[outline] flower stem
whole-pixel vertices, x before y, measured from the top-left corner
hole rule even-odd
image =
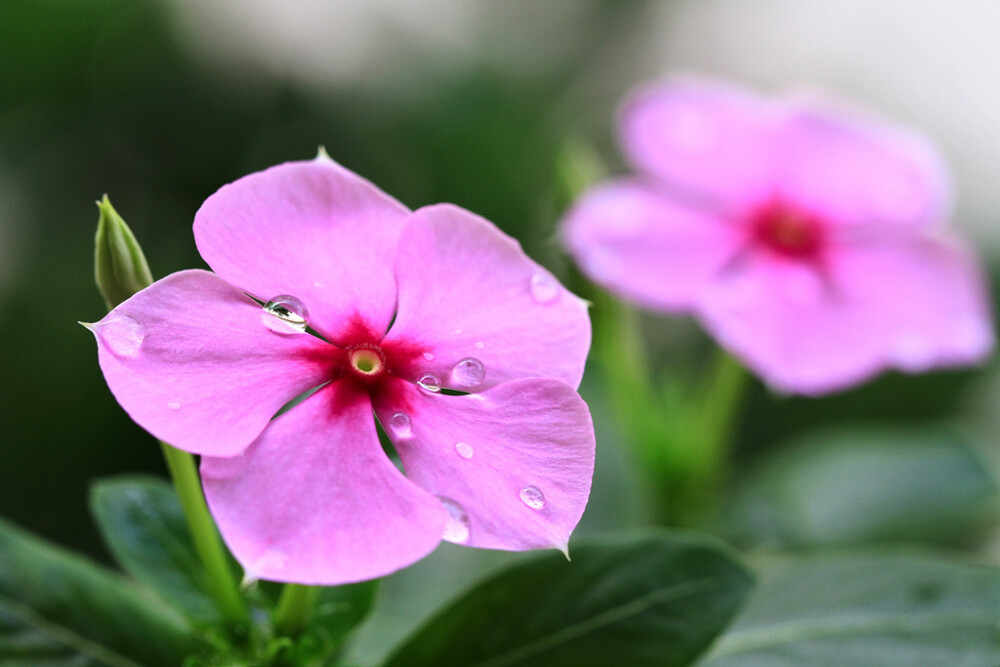
[[[320,587],[295,584],[286,584],[283,589],[282,594],[274,613],[273,620],[276,636],[294,638],[304,630],[311,616],[321,589]]]
[[[198,555],[209,577],[210,592],[225,620],[235,626],[246,626],[249,622],[249,615],[235,578],[228,564],[225,551],[205,501],[193,456],[161,441],[161,446]]]
[[[748,384],[749,374],[733,357],[720,348],[716,348],[709,372],[690,410],[688,427],[685,431],[686,446],[682,449],[687,455],[682,465],[684,470],[684,488],[680,490],[688,509],[694,510],[695,516],[713,513],[720,500],[720,494],[729,473],[734,428]]]

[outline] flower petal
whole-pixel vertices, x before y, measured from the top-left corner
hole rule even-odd
[[[816,395],[843,389],[891,367],[917,373],[934,367],[971,364],[983,360],[993,348],[994,335],[984,283],[971,255],[951,240],[896,234],[844,247],[834,254],[827,279],[794,262],[755,261],[725,275],[703,301],[700,311],[706,326],[718,340],[779,390]]]
[[[396,301],[395,280],[392,271],[398,237],[409,211],[370,183],[328,159],[283,164],[241,178],[210,196],[195,215],[194,230],[197,246],[204,260],[223,278],[259,299],[268,300],[283,294],[297,297],[308,309],[312,326],[334,342],[349,327],[348,320],[357,313],[373,329],[385,332],[391,320]]]
[[[284,403],[325,381],[323,367],[310,360],[310,353],[329,345],[308,334],[281,335],[266,328],[261,307],[219,277],[206,271],[190,270],[169,275],[117,306],[101,321],[89,326],[97,337],[100,365],[110,388],[121,405],[135,421],[158,438],[193,453],[228,456],[239,452],[252,442]]]
[[[679,79],[639,89],[625,104],[619,117],[619,133],[623,150],[635,167],[692,193],[711,197],[738,205],[752,204],[769,191],[771,177],[773,130],[781,117],[779,108],[772,103],[737,88],[714,82],[689,79]]]
[[[744,235],[732,226],[716,218],[681,204],[637,182],[619,181],[600,186],[583,196],[569,212],[562,229],[566,246],[587,275],[598,284],[648,307],[682,311],[692,307],[706,283],[738,254]]]
[[[799,106],[790,108],[788,118],[775,138],[776,162],[776,191],[835,224],[896,223],[925,226],[943,223],[950,200],[950,186],[946,167],[941,157],[926,139],[901,127],[894,127],[851,116],[844,112]]]
[[[227,544],[249,577],[314,585],[336,585],[383,576],[408,565],[430,553],[440,541],[447,516],[440,502],[405,479],[383,452],[378,439],[369,398],[344,382],[334,382],[275,420],[242,456],[229,459],[204,457],[201,470],[207,501]]]
[[[452,517],[444,539],[471,546],[510,550],[552,547],[564,549],[588,501],[593,472],[595,437],[589,410],[577,393],[568,384],[552,379],[523,379],[499,385],[481,393],[462,396],[428,395],[399,381],[410,420],[407,430],[393,430],[395,404],[376,404],[380,421],[387,425],[410,481],[442,498]]]
[[[398,312],[387,340],[410,341],[426,350],[425,357],[419,360],[424,371],[437,374],[443,385],[463,390],[484,389],[512,379],[527,377],[555,377],[575,386],[579,385],[590,343],[590,323],[585,302],[569,292],[546,271],[526,256],[517,242],[480,217],[453,205],[437,205],[419,209],[407,224],[400,241],[396,267],[399,289]],[[473,383],[463,381],[453,369],[466,358],[482,365]]]

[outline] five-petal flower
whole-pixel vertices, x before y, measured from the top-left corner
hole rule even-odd
[[[974,257],[944,226],[949,190],[943,162],[925,140],[910,131],[799,100],[765,100],[730,86],[693,80],[678,80],[641,89],[625,105],[620,116],[620,137],[624,151],[641,176],[604,183],[584,195],[569,212],[561,228],[566,245],[589,277],[612,291],[651,309],[695,314],[714,337],[778,390],[817,395],[847,387],[890,367],[912,372],[979,361],[991,352],[994,337],[985,285]]]
[[[587,503],[594,463],[594,434],[588,408],[576,392],[591,339],[587,307],[489,222],[453,205],[434,205],[413,212],[326,157],[312,161],[280,165],[225,186],[203,203],[193,223],[198,250],[215,272],[192,270],[169,275],[126,301],[95,325],[101,367],[111,390],[128,413],[155,436],[202,457],[201,470],[206,498],[225,540],[250,577],[314,584],[337,584],[381,576],[421,559],[443,539],[471,546],[514,550],[565,546]],[[403,475],[381,447],[373,411],[397,451]],[[282,406],[310,391],[306,399],[275,418]]]

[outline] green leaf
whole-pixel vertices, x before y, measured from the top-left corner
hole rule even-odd
[[[220,621],[218,610],[209,594],[208,576],[197,555],[179,502],[172,486],[165,480],[148,476],[123,476],[101,480],[91,486],[90,509],[107,547],[123,570],[148,587],[164,601],[199,623],[215,623]]]
[[[783,449],[760,466],[736,498],[731,522],[751,540],[796,545],[843,544],[890,540],[921,540],[966,537],[971,529],[982,526],[997,513],[996,485],[980,460],[956,436],[942,429],[900,430],[854,427],[813,434]]]
[[[343,641],[350,632],[364,621],[372,610],[379,585],[379,579],[352,584],[323,588],[316,603],[315,612],[309,632],[321,639],[325,646],[340,647]]]
[[[842,667],[848,664],[868,667],[938,667],[942,665],[994,667],[1000,663],[1000,570],[959,563],[921,552],[896,551],[877,554],[825,555],[774,559],[762,568],[760,584],[734,625],[723,637],[700,667]]]
[[[568,563],[560,553],[549,553],[517,565],[481,584],[434,617],[394,652],[385,665],[413,667],[451,664],[486,666],[572,665],[578,667],[615,665],[672,667],[688,665],[730,621],[752,586],[751,578],[722,543],[704,537],[673,533],[578,545]]]
[[[41,540],[0,519],[0,664],[50,665],[175,666],[202,647],[185,620],[154,600],[146,598],[131,583],[85,559]]]

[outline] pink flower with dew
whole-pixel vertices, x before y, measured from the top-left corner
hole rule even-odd
[[[607,182],[586,193],[569,212],[561,228],[566,246],[591,279],[619,295],[651,309],[694,314],[718,341],[778,390],[813,395],[844,389],[889,368],[913,372],[980,361],[992,351],[994,335],[984,281],[973,255],[944,225],[949,193],[945,167],[927,141],[908,131],[799,100],[766,100],[727,86],[693,80],[679,80],[641,89],[628,100],[620,115],[620,136],[624,151],[641,175]]]
[[[554,547],[563,550],[587,503],[594,464],[594,432],[588,408],[576,392],[591,340],[587,306],[523,253],[518,243],[481,218],[452,205],[434,205],[412,212],[368,182],[326,158],[277,166],[224,186],[204,203],[193,222],[197,248],[215,273],[192,269],[168,276],[121,304],[95,325],[100,364],[112,392],[131,417],[158,438],[202,457],[201,473],[207,501],[228,546],[251,578],[331,585],[383,576],[424,557],[443,539],[468,546],[512,550]],[[375,419],[384,427],[406,471],[404,476],[380,446]],[[281,407],[312,390],[307,399],[276,418]]]

